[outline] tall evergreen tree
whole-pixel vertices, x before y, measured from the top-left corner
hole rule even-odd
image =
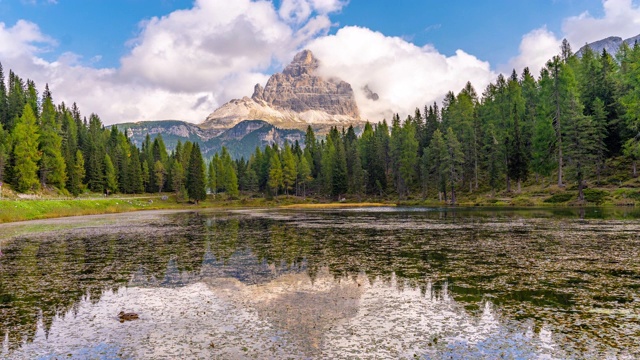
[[[186,181],[187,192],[190,199],[192,199],[197,205],[199,201],[206,199],[206,191],[204,162],[203,161],[199,145],[196,142],[191,151],[191,155],[189,160]]]
[[[3,127],[7,127],[9,119],[8,118],[9,111],[8,107],[7,96],[8,95],[7,90],[3,68],[0,62],[0,123]]]
[[[42,113],[40,123],[40,137],[39,142],[41,155],[40,168],[41,181],[42,185],[49,184],[61,189],[65,187],[67,178],[66,165],[62,150],[62,145],[61,128],[56,118],[56,112],[47,86],[46,96],[43,100]]]
[[[269,190],[277,196],[279,190],[283,184],[283,174],[281,162],[278,155],[275,151],[271,156],[269,163],[269,171],[268,182]]]
[[[104,164],[105,172],[105,188],[108,194],[114,193],[118,191],[119,186],[118,185],[116,173],[114,166],[109,155],[105,154]]]
[[[13,154],[15,163],[13,173],[15,185],[15,189],[20,192],[24,192],[39,189],[39,183],[37,175],[37,164],[41,156],[38,150],[39,139],[38,128],[36,122],[36,118],[30,105],[26,103],[21,117],[15,126],[12,137],[14,145]]]
[[[74,155],[75,161],[74,166],[73,166],[69,177],[70,181],[68,188],[71,193],[76,196],[83,192],[85,188],[84,182],[85,174],[85,166],[84,157],[81,151],[77,149],[75,156]]]
[[[293,190],[296,183],[297,175],[296,161],[293,153],[291,147],[286,143],[284,149],[282,156],[282,183],[286,194]]]
[[[462,166],[464,163],[464,155],[459,141],[456,136],[451,127],[449,127],[445,136],[445,148],[444,157],[442,160],[443,169],[442,170],[444,174],[448,177],[451,193],[450,199],[453,206],[456,202],[455,186],[461,177]]]

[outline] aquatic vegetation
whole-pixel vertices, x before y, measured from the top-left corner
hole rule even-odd
[[[119,215],[118,222],[88,223],[69,228],[46,227],[45,231],[19,235],[3,246],[0,261],[0,334],[5,340],[1,355],[17,358],[78,356],[152,357],[160,351],[180,357],[245,357],[340,358],[356,356],[404,358],[583,357],[632,357],[640,355],[640,262],[640,225],[634,210],[568,209],[493,210],[489,209],[364,208],[312,210],[240,210],[231,212],[165,213],[136,220],[134,215]],[[119,323],[119,311],[138,313],[139,320]]]

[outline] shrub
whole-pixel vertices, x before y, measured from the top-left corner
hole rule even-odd
[[[544,200],[544,203],[550,203],[555,204],[560,203],[564,203],[568,201],[573,199],[575,195],[571,193],[561,193],[551,196],[551,197]]]
[[[603,190],[593,189],[585,189],[584,192],[585,201],[597,204],[601,204],[605,199],[608,195],[608,192]]]

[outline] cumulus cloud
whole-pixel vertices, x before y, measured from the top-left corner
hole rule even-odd
[[[575,17],[571,17],[565,20],[562,27],[565,37],[577,48],[583,47],[583,45],[608,36],[619,36],[625,39],[638,35],[640,32],[640,5],[634,5],[632,0],[603,0],[604,17],[600,18],[595,18],[587,12]]]
[[[586,12],[579,15],[565,19],[562,25],[562,34],[558,35],[554,34],[545,27],[534,30],[523,36],[520,46],[520,53],[509,62],[508,66],[500,69],[504,72],[510,72],[511,68],[521,71],[525,66],[529,66],[533,74],[537,74],[549,58],[560,53],[560,45],[563,38],[567,39],[576,51],[586,44],[611,36],[618,36],[626,39],[640,34],[640,5],[634,5],[633,0],[603,0],[602,4],[604,11],[603,17],[597,18]]]
[[[215,108],[228,100],[250,94],[255,84],[267,82],[269,69],[291,59],[297,49],[312,38],[326,34],[331,26],[327,13],[341,9],[339,0],[308,0],[312,10],[294,26],[281,17],[271,1],[253,0],[197,0],[191,9],[175,11],[163,17],[155,17],[140,23],[140,34],[128,43],[132,50],[121,59],[121,66],[117,68],[93,68],[93,58],[85,62],[79,54],[65,53],[55,61],[49,62],[41,58],[41,53],[46,52],[56,45],[56,41],[42,33],[36,24],[22,20],[10,28],[0,22],[0,55],[5,69],[11,68],[20,75],[31,78],[41,86],[48,82],[56,101],[77,102],[83,111],[99,113],[105,123],[158,119],[181,119],[199,123]]]
[[[496,75],[491,71],[489,63],[480,60],[460,50],[450,57],[444,56],[431,46],[419,47],[398,37],[388,37],[381,33],[359,27],[346,27],[339,30],[336,34],[315,39],[308,46],[321,61],[320,71],[327,76],[336,76],[350,83],[354,89],[363,117],[372,121],[389,120],[393,113],[399,113],[403,116],[413,113],[414,109],[439,100],[450,90],[460,91],[469,80],[480,92]],[[367,98],[366,87],[380,96],[377,101]]]
[[[532,74],[537,75],[549,59],[558,54],[561,44],[561,39],[559,39],[550,31],[545,27],[534,30],[523,36],[522,40],[519,47],[519,56],[512,58],[509,62],[509,66],[501,69],[503,73],[508,73],[514,68],[520,74],[525,67],[529,67]]]
[[[48,81],[56,101],[77,101],[82,111],[99,113],[106,123],[159,119],[180,119],[199,123],[214,109],[231,99],[251,94],[256,83],[265,84],[270,73],[288,63],[296,51],[309,47],[321,61],[321,71],[324,75],[339,77],[352,84],[364,117],[373,121],[389,118],[395,111],[405,116],[417,108],[441,99],[448,90],[458,91],[470,80],[479,92],[497,76],[489,64],[461,50],[450,56],[445,56],[429,45],[421,47],[399,37],[392,37],[364,28],[351,26],[342,28],[334,35],[327,35],[332,26],[331,14],[340,11],[348,2],[344,0],[283,0],[278,8],[269,0],[196,0],[192,8],[149,19],[141,23],[139,34],[128,43],[130,50],[117,68],[95,68],[93,59],[85,60],[77,54],[65,53],[53,62],[44,60],[41,54],[56,46],[56,41],[41,32],[37,25],[21,20],[11,27],[0,22],[0,57],[6,70],[12,68],[20,75],[32,78],[41,87]],[[612,35],[633,36],[639,27],[640,9],[630,0],[604,0],[604,17],[598,19],[586,13],[564,20],[563,33],[574,45]],[[542,27],[523,36],[519,56],[512,58],[504,72],[528,66],[536,73],[546,60],[559,52],[560,36]],[[366,87],[380,96],[377,102],[367,98]]]

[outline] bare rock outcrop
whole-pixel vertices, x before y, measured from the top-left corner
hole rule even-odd
[[[361,121],[359,111],[351,85],[339,79],[333,78],[326,79],[316,74],[319,62],[310,50],[304,50],[296,55],[291,63],[281,73],[277,73],[271,76],[264,88],[259,83],[255,87],[252,97],[235,100],[223,105],[210,115],[202,125],[206,128],[219,128],[232,126],[243,120],[261,119],[281,127],[304,128],[308,125],[343,125]]]

